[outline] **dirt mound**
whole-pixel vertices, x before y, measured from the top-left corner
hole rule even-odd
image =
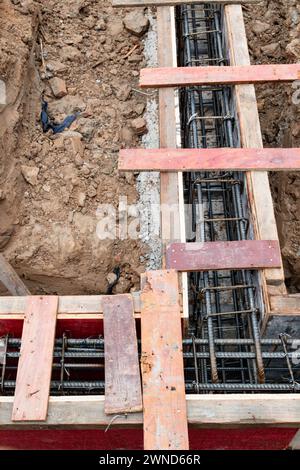
[[[247,26],[247,34],[250,48],[252,63],[287,63],[300,62],[300,6],[298,0],[271,0],[256,6],[252,5],[245,8],[245,15]],[[295,83],[280,86],[269,84],[257,87],[257,96],[264,142],[265,146],[272,147],[300,147],[300,81]],[[297,173],[274,173],[269,175],[275,206],[275,210],[284,264],[287,283],[291,291],[300,291],[300,248],[299,244],[300,214],[300,179]]]
[[[138,197],[134,175],[118,175],[117,168],[118,149],[125,146],[138,146],[141,134],[146,131],[142,117],[145,107],[145,96],[137,92],[139,69],[143,64],[143,48],[141,37],[148,27],[148,20],[139,11],[136,21],[140,21],[138,31],[133,24],[130,31],[124,25],[124,11],[113,9],[109,1],[79,0],[68,2],[61,0],[42,2],[27,0],[10,2],[5,0],[0,3],[1,40],[0,77],[6,82],[8,89],[8,104],[0,113],[0,248],[18,271],[33,292],[58,293],[62,294],[105,293],[108,287],[107,275],[118,266],[122,274],[114,292],[125,292],[139,287],[139,273],[145,269],[142,262],[148,248],[138,240],[100,240],[96,231],[98,221],[97,210],[100,204],[110,204],[117,212],[120,195],[127,196],[128,204],[136,203]],[[49,103],[50,118],[60,123],[70,114],[79,113],[70,128],[61,134],[43,133],[40,120],[42,99]]]

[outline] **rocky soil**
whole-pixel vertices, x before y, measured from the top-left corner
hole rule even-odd
[[[112,291],[125,292],[139,288],[139,273],[144,271],[151,249],[139,240],[99,240],[96,230],[98,220],[97,211],[100,204],[111,204],[117,210],[120,195],[127,196],[129,205],[138,201],[135,177],[131,174],[119,175],[116,169],[118,150],[123,147],[138,146],[147,130],[144,114],[147,97],[137,91],[139,69],[145,65],[143,39],[150,25],[143,10],[114,10],[108,0],[47,0],[0,0],[0,78],[7,84],[7,105],[0,108],[0,249],[23,277],[33,293],[58,293],[63,294],[104,293],[115,279],[114,268],[120,268],[120,279]],[[300,60],[300,6],[298,0],[267,0],[257,5],[244,6],[252,63],[273,63],[296,62]],[[258,103],[265,146],[300,146],[300,84],[296,84],[292,85],[268,85],[257,87]],[[288,284],[292,291],[300,291],[300,259],[299,240],[300,218],[300,178],[294,173],[270,175],[280,239]],[[61,134],[43,133],[40,120],[42,98],[47,101],[51,118],[60,123],[69,114],[80,113],[72,126]],[[137,213],[132,209],[131,217]]]
[[[145,269],[148,247],[139,240],[99,240],[96,231],[99,204],[111,204],[117,210],[120,195],[127,196],[129,205],[138,200],[135,178],[132,174],[119,175],[117,171],[118,149],[127,146],[138,146],[147,126],[143,116],[146,96],[137,91],[139,70],[144,64],[142,37],[149,28],[149,22],[142,10],[114,10],[108,0],[51,0],[45,1],[25,0],[1,0],[0,5],[0,77],[7,84],[7,104],[0,112],[0,248],[34,293],[82,294],[87,293],[105,293],[116,277],[112,272],[116,268],[120,268],[120,278],[113,290],[116,294],[139,288],[139,274]],[[79,113],[70,128],[59,134],[43,133],[40,120],[42,98],[49,103],[49,113],[56,122],[61,122],[70,114]]]
[[[252,5],[245,8],[245,15],[247,26],[247,34],[250,48],[252,63],[295,63],[300,61],[300,4],[298,0],[268,0],[256,6]],[[275,207],[276,217],[284,262],[287,284],[291,292],[300,291],[300,246],[299,241],[300,235],[300,179],[297,173],[276,173],[270,174],[270,179]],[[281,86],[268,84],[257,88],[258,103],[265,147],[300,147],[300,82],[291,84]]]

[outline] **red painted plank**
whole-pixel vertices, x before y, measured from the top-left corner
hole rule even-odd
[[[213,170],[217,171],[222,170],[250,171],[257,170],[269,171],[282,170],[300,170],[300,148],[259,148],[255,149],[247,148],[220,148],[198,149],[124,149],[120,150],[119,161],[119,170],[124,171],[172,171],[209,171]]]
[[[220,66],[199,67],[178,67],[150,68],[142,69],[140,75],[140,86],[143,88],[172,87],[198,85],[227,85],[250,84],[270,82],[283,82],[294,81],[300,79],[300,64],[273,64],[269,65],[232,66],[218,67]]]
[[[133,301],[131,295],[123,294],[125,295],[104,296],[102,301],[105,345],[105,413],[110,414],[124,413],[142,411],[142,401],[141,382],[138,353]]]
[[[277,241],[258,240],[239,241],[194,243],[174,243],[169,245],[167,249],[167,267],[170,269],[175,269],[179,271],[193,271],[228,270],[275,268],[281,266],[281,255],[279,245]]]
[[[110,428],[109,432],[102,430],[55,429],[27,430],[0,430],[0,450],[98,450],[115,450],[119,449],[138,450],[143,450],[143,438],[141,429],[122,429]],[[256,427],[243,429],[207,429],[189,428],[190,450],[285,450],[297,431],[292,428],[282,428]]]
[[[144,275],[144,288],[141,295],[142,306],[141,317],[142,365],[144,412],[144,450],[181,450],[188,449],[188,433],[183,364],[181,320],[178,285],[178,274],[174,271],[151,271]]]
[[[21,348],[16,381],[15,395],[12,416],[12,421],[41,421],[46,420],[47,415],[50,384],[52,369],[54,342],[58,304],[58,297],[54,296],[33,296],[28,297],[23,327]]]

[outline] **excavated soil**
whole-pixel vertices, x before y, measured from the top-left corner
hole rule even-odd
[[[256,6],[252,5],[245,8],[245,16],[252,63],[295,63],[300,61],[300,5],[298,0],[268,0]],[[291,292],[300,291],[300,248],[299,244],[300,230],[300,179],[297,173],[292,172],[284,173],[270,173],[270,180],[284,264],[287,285]],[[281,85],[266,85],[257,87],[257,96],[264,142],[265,147],[300,147],[300,81],[293,84]]]
[[[125,16],[128,11],[112,9],[109,0],[81,0],[15,1],[1,0],[0,5],[0,77],[7,84],[7,104],[0,112],[0,249],[22,277],[33,293],[81,294],[86,293],[105,293],[116,277],[112,272],[115,268],[120,268],[120,277],[113,291],[118,294],[139,288],[139,274],[144,271],[149,248],[139,240],[99,240],[96,231],[99,204],[111,204],[117,211],[120,195],[127,197],[128,205],[138,201],[135,177],[131,174],[119,175],[117,169],[118,150],[123,147],[139,146],[142,134],[147,132],[143,116],[146,100],[145,94],[137,93],[139,69],[145,65],[143,51],[143,36],[149,25],[142,10],[134,10],[131,19]],[[60,123],[66,116],[76,112],[80,113],[71,127],[60,134],[43,133],[40,120],[42,98],[48,102],[50,116]]]

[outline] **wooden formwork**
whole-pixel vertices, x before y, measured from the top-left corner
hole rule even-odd
[[[117,399],[105,405],[108,396],[75,396],[49,397],[49,366],[52,360],[50,352],[55,324],[56,335],[70,327],[80,335],[103,334],[103,320],[111,314],[110,302],[104,296],[57,297],[49,318],[51,324],[46,344],[36,346],[40,349],[47,346],[47,375],[43,379],[43,405],[39,415],[27,417],[27,406],[19,416],[19,404],[26,405],[22,398],[22,394],[31,402],[39,392],[30,388],[29,396],[22,380],[24,365],[20,360],[20,384],[16,397],[0,397],[0,430],[19,429],[102,429],[108,427],[138,427],[144,425],[146,449],[188,449],[187,423],[190,427],[246,427],[257,426],[298,428],[300,421],[300,396],[296,394],[275,394],[184,395],[183,361],[181,348],[182,328],[186,327],[188,315],[187,306],[187,276],[182,276],[181,287],[175,285],[175,272],[162,271],[146,275],[142,293],[127,297],[126,303],[130,305],[132,322],[126,317],[130,324],[131,341],[134,337],[133,322],[142,322],[142,366],[144,397],[144,413],[135,410],[141,408],[136,363],[134,369],[136,408],[123,397],[122,409],[114,409]],[[255,236],[258,241],[270,241],[279,243],[268,177],[265,171],[247,171],[247,187]],[[264,302],[265,324],[271,314],[281,314],[284,309],[294,315],[300,315],[300,297],[287,296],[285,288],[281,257],[276,265],[263,264],[260,276]],[[263,148],[254,88],[250,85],[236,85],[235,93],[242,145],[246,148]],[[165,248],[170,241],[185,241],[182,182],[182,172],[170,172],[161,175],[161,205],[175,205],[175,213],[179,221],[179,233],[173,237],[169,220],[162,218],[162,236]],[[227,0],[225,8],[227,35],[231,65],[250,65],[249,56],[241,6],[228,4],[237,2]],[[17,336],[26,331],[25,346],[31,335],[30,325],[28,334],[22,323],[29,321],[32,312],[27,304],[34,301],[24,297],[2,297],[0,301],[0,322],[1,336],[12,330]],[[175,148],[178,144],[178,101],[174,89],[168,88],[159,90],[160,108],[160,137],[161,147]],[[159,6],[157,14],[158,28],[158,54],[160,66],[176,67],[176,52],[174,7]],[[162,276],[165,284],[158,284],[159,296],[148,287],[156,276]],[[145,5],[145,2],[115,0],[120,5]],[[36,360],[36,370],[32,372],[32,381],[35,385],[41,366]],[[122,387],[116,388],[111,374],[110,387],[117,394],[123,391]],[[39,318],[34,314],[35,332],[39,327]],[[132,364],[137,358],[137,352],[131,350]],[[116,362],[125,349],[118,348]],[[164,422],[165,432],[160,432],[160,422]],[[162,401],[156,400],[159,388]],[[113,418],[107,411],[118,412]],[[44,296],[42,302],[51,301]],[[180,301],[179,289],[184,299]],[[180,3],[174,0],[172,4]]]

